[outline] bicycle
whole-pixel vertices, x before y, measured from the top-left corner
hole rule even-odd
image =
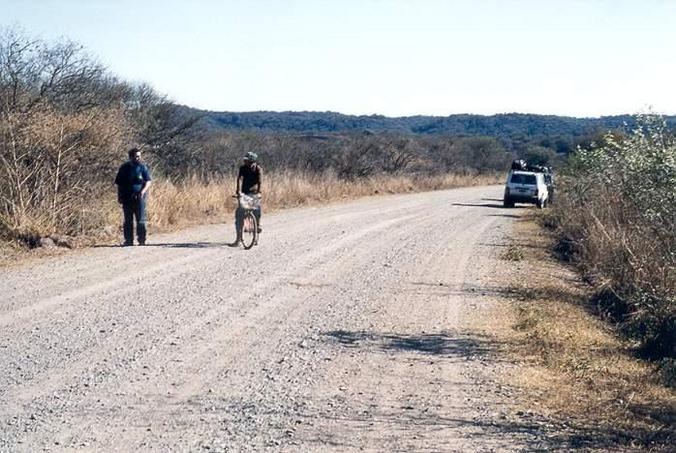
[[[258,244],[259,233],[258,222],[254,211],[260,207],[260,200],[261,198],[259,194],[248,195],[246,194],[238,194],[232,196],[238,200],[238,207],[237,209],[242,211],[241,218],[240,230],[237,233],[237,237],[241,239],[243,247],[247,250]]]

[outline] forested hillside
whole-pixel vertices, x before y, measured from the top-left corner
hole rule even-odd
[[[462,114],[440,117],[431,116],[387,117],[380,115],[356,116],[330,112],[194,112],[204,116],[203,127],[210,129],[249,130],[276,132],[307,133],[347,132],[354,131],[387,132],[410,134],[465,136],[488,136],[496,138],[510,151],[521,151],[530,145],[544,146],[558,153],[569,153],[580,144],[585,145],[608,130],[631,129],[635,126],[635,118],[629,115],[611,116],[596,118],[579,118],[549,115],[510,113],[489,116]],[[670,128],[676,128],[676,117],[665,117]]]

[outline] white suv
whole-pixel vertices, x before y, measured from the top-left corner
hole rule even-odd
[[[548,204],[549,196],[548,190],[543,173],[528,171],[522,171],[510,170],[505,186],[504,197],[504,207],[514,207],[514,203],[534,203],[539,208],[543,208]]]

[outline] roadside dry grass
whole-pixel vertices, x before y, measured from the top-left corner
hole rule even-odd
[[[354,181],[341,179],[331,172],[321,174],[292,171],[270,172],[265,175],[262,188],[264,213],[294,207],[323,204],[366,196],[448,189],[460,187],[495,184],[501,181],[502,175],[460,175],[452,174],[424,177],[424,178],[408,175],[389,175],[376,176]],[[179,184],[174,184],[169,181],[160,181],[153,186],[148,210],[150,232],[173,231],[191,225],[231,221],[236,203],[232,196],[235,190],[234,177],[211,178],[206,181],[193,178]],[[109,231],[112,225],[119,225],[120,217],[119,208],[115,208],[107,222]]]
[[[633,356],[632,345],[622,339],[612,327],[594,315],[588,303],[591,291],[573,271],[553,256],[554,238],[537,224],[535,216],[516,222],[512,242],[500,256],[511,267],[518,262],[518,271],[509,273],[505,282],[505,294],[509,302],[501,315],[502,325],[499,333],[510,354],[520,363],[519,373],[509,378],[517,388],[523,389],[525,412],[537,408],[536,412],[560,426],[567,437],[564,444],[594,450],[635,450],[666,451],[671,449],[676,438],[676,392],[662,385],[657,366]]]
[[[262,187],[264,211],[269,212],[292,207],[321,204],[372,195],[427,191],[500,183],[502,175],[460,175],[452,174],[424,177],[405,175],[381,175],[353,181],[341,179],[331,172],[321,174],[292,171],[270,172],[265,175]],[[230,220],[236,203],[231,197],[235,189],[234,177],[213,178],[206,181],[195,178],[176,184],[166,181],[157,182],[152,189],[152,197],[148,206],[150,224],[154,231],[166,231],[190,224],[217,221]],[[115,212],[108,222],[109,226],[119,223],[119,213]]]
[[[265,173],[263,185],[263,205],[265,213],[292,207],[323,204],[366,196],[437,190],[499,183],[504,176],[495,174],[482,175],[454,174],[421,177],[414,175],[382,175],[352,181],[341,179],[331,172],[321,174],[295,171]],[[236,202],[231,197],[235,190],[234,176],[205,179],[194,177],[178,182],[158,178],[151,189],[148,207],[150,241],[154,233],[173,231],[199,224],[231,222]],[[81,227],[67,239],[59,238],[72,249],[104,243],[109,244],[121,241],[121,228],[122,214],[116,199],[114,188],[83,207],[78,208]],[[21,262],[30,257],[38,257],[63,252],[62,247],[27,247],[25,243],[0,241],[0,266]],[[40,237],[50,237],[50,232],[46,227],[41,230],[38,225],[30,234],[31,245],[37,244]]]

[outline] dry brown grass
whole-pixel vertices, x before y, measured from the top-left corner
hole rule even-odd
[[[269,175],[264,190],[264,202],[268,209],[276,209],[294,206],[331,202],[339,200],[372,195],[428,191],[499,183],[501,179],[499,175],[460,175],[452,174],[422,177],[409,175],[381,175],[353,181],[341,179],[331,172],[321,174],[290,172],[281,172]]]
[[[500,254],[500,259],[508,261],[517,261],[515,262],[521,261],[524,257],[524,252],[522,248],[513,244],[508,246],[506,250]]]
[[[552,249],[554,240],[531,220],[517,223],[517,237],[532,237],[533,252],[526,253],[522,262],[530,278],[511,277],[513,282],[506,292],[511,300],[512,311],[509,315],[511,328],[503,331],[512,352],[523,364],[514,380],[517,386],[526,389],[532,400],[527,402],[530,406],[537,405],[549,416],[564,423],[575,432],[583,433],[583,444],[595,448],[609,448],[662,450],[669,448],[675,434],[676,392],[661,385],[656,365],[634,358],[628,344],[610,327],[588,311],[587,306],[590,290],[575,278],[575,274],[554,260],[547,251]]]
[[[419,178],[412,176],[378,176],[356,181],[341,180],[333,173],[315,174],[286,171],[266,173],[263,185],[263,204],[265,213],[285,208],[326,203],[371,195],[401,193],[445,189],[478,185],[496,184],[501,180],[499,175],[444,175]],[[204,181],[194,177],[176,185],[169,181],[159,181],[154,184],[148,208],[150,228],[155,231],[160,230],[164,231],[195,223],[229,220],[235,205],[231,196],[234,192],[235,184],[233,176]],[[118,218],[109,220],[110,224],[120,223]]]

